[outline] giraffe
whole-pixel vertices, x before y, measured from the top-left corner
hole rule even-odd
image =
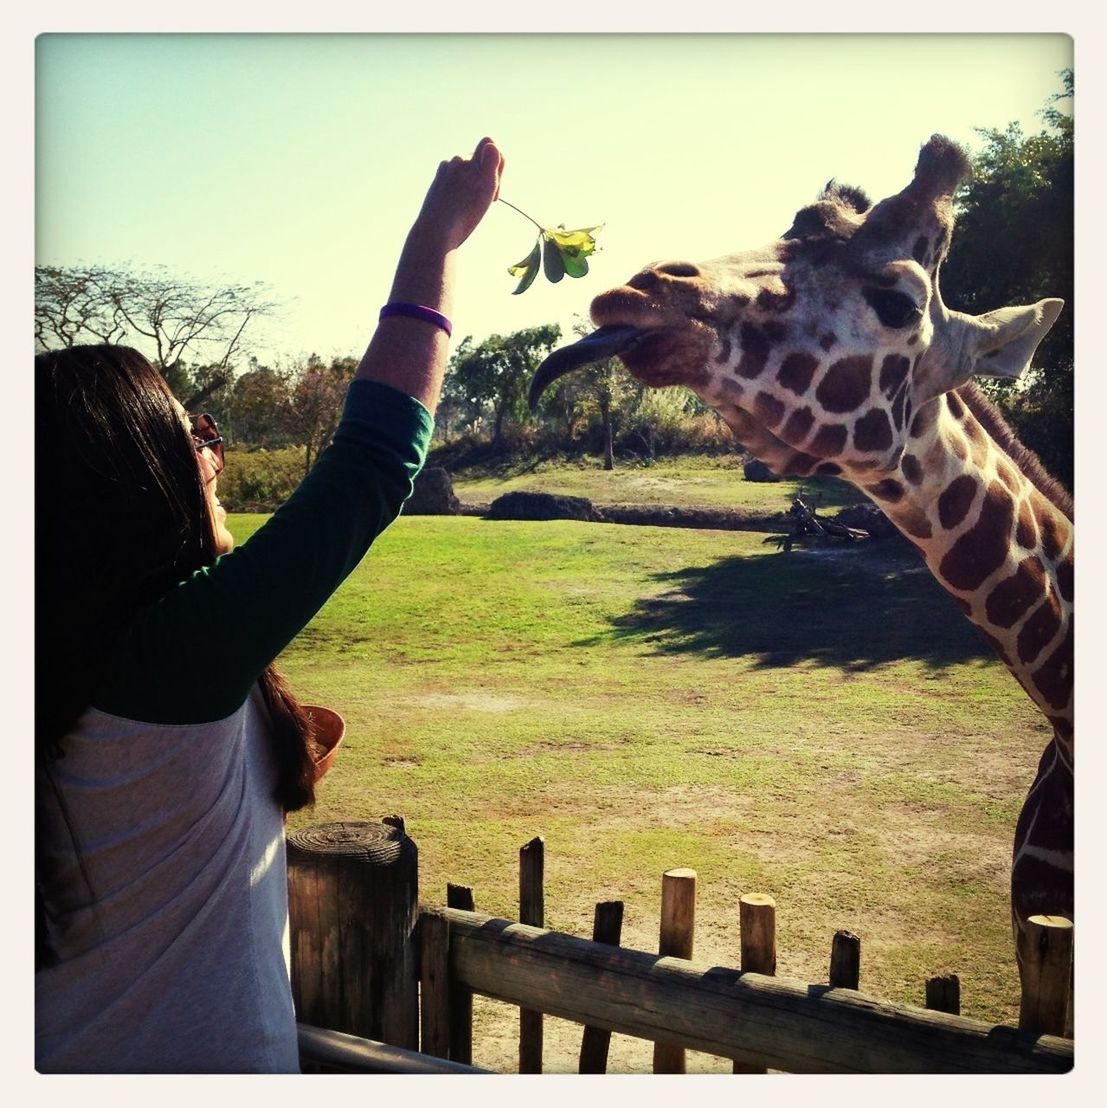
[[[590,305],[597,332],[553,353],[536,373],[531,390],[532,406],[549,383],[577,366],[617,355],[634,377],[651,386],[685,385],[718,411],[742,445],[780,475],[834,474],[864,491],[917,548],[934,576],[988,640],[1054,730],[1016,824],[1011,876],[1011,909],[1019,966],[1026,918],[1037,913],[1073,917],[1073,516],[1071,499],[1021,444],[971,379],[974,375],[1018,378],[1064,306],[1056,298],[973,316],[947,309],[939,290],[939,271],[952,239],[954,191],[971,171],[963,149],[936,134],[920,150],[913,180],[901,192],[873,205],[863,191],[831,181],[815,202],[801,209],[782,238],[764,247],[699,263],[672,261],[647,266],[622,286],[599,294]]]

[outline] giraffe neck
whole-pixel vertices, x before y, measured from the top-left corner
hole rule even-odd
[[[875,482],[872,474],[844,474],[878,503],[891,520],[919,549],[932,573],[970,620],[985,634],[1021,685],[1051,723],[1070,766],[1072,757],[1073,691],[1072,603],[1073,599],[1073,524],[1064,510],[1048,496],[1044,481],[1035,482],[1015,461],[1015,452],[992,436],[970,404],[973,396],[950,392],[916,411],[896,474]]]

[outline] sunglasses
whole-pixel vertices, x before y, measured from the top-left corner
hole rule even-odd
[[[191,424],[191,432],[195,448],[198,453],[206,450],[210,450],[210,459],[213,465],[215,476],[223,471],[225,461],[223,439],[219,432],[217,421],[208,412],[188,416]]]

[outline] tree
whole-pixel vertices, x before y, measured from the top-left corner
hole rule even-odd
[[[331,440],[341,417],[347,388],[357,369],[358,360],[352,357],[335,358],[328,366],[317,355],[313,354],[292,366],[288,380],[289,387],[286,419],[293,441],[305,447],[305,476],[311,468],[319,453]]]
[[[1041,113],[1047,129],[1026,137],[1014,122],[1005,129],[978,129],[986,144],[973,160],[974,176],[957,197],[958,225],[950,255],[942,269],[942,293],[950,307],[975,314],[1014,304],[1027,304],[1046,297],[1064,298],[1066,307],[1037,352],[1036,365],[1022,382],[986,383],[1023,443],[1038,454],[1049,471],[1071,488],[1073,479],[1073,286],[1073,120],[1055,106],[1073,97],[1073,72],[1062,72],[1063,88]]]
[[[548,324],[506,335],[495,334],[475,345],[469,335],[460,343],[450,362],[451,392],[461,395],[470,404],[490,411],[493,426],[492,445],[498,449],[501,445],[505,426],[510,421],[518,422],[526,418],[528,385],[539,365],[560,338],[560,325]]]
[[[232,386],[227,391],[220,409],[220,425],[230,443],[272,449],[288,446],[293,443],[289,417],[291,405],[289,373],[259,364],[252,358],[250,368],[235,379]]]
[[[610,358],[587,366],[572,374],[561,378],[548,395],[547,409],[557,411],[565,423],[566,437],[571,442],[577,419],[584,418],[590,420],[598,418],[604,457],[604,469],[609,471],[614,469],[615,425],[620,415],[628,416],[642,401],[644,387],[631,378],[617,359]],[[578,319],[573,326],[574,333],[583,337],[594,329],[585,321]]]
[[[262,285],[217,285],[174,276],[163,268],[140,272],[102,267],[37,266],[35,270],[35,330],[37,347],[70,346],[83,342],[124,342],[144,348],[188,409],[197,406],[230,381],[232,361],[242,352],[243,336],[250,321],[273,310],[275,304],[265,299]],[[198,360],[209,372],[199,394],[194,393],[186,357]]]

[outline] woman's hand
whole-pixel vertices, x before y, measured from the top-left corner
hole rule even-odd
[[[440,164],[411,233],[448,252],[457,248],[468,238],[498,195],[504,159],[492,139],[484,138],[478,144],[471,158],[457,156]]]

